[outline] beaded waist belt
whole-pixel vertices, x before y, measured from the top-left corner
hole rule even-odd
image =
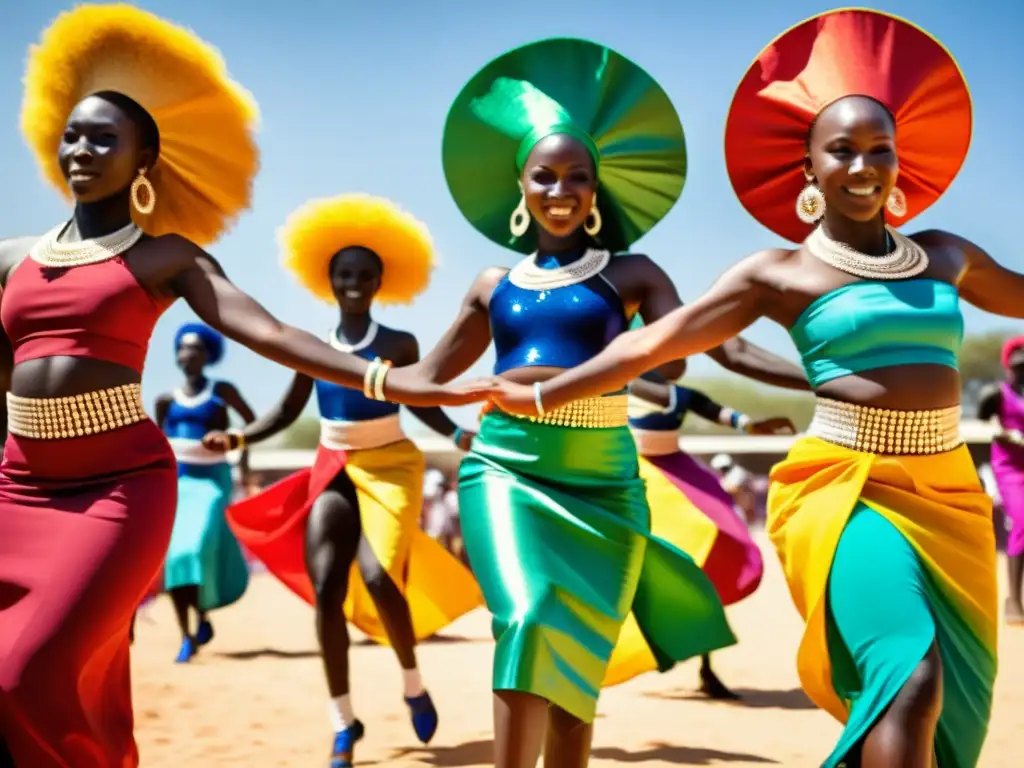
[[[320,445],[332,450],[366,450],[392,444],[407,439],[400,423],[399,413],[362,421],[349,421],[321,419]]]
[[[8,431],[17,436],[36,439],[64,439],[102,433],[142,421],[148,418],[141,401],[141,384],[127,384],[116,387],[69,396],[48,398],[26,398],[7,393],[8,421]]]
[[[626,426],[628,421],[628,395],[622,394],[585,398],[571,402],[559,408],[546,412],[544,416],[529,416],[523,417],[535,423],[558,426],[582,428],[610,428]]]
[[[638,453],[642,456],[660,456],[669,455],[680,451],[679,436],[677,430],[651,430],[630,428],[635,441]]]
[[[957,406],[942,409],[919,411],[899,411],[862,406],[821,398],[817,398],[814,415],[807,434],[846,448],[867,453],[894,455],[921,455],[945,452],[960,446],[963,442],[960,433],[961,407]]]

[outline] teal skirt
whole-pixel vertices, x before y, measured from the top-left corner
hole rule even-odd
[[[639,476],[635,443],[627,428],[574,428],[540,424],[492,411],[483,418],[471,452],[462,462],[459,475],[460,518],[468,556],[492,615],[496,645],[493,675],[493,689],[521,691],[540,696],[588,724],[595,718],[597,700],[619,632],[631,611],[661,671],[682,660],[736,643],[713,585],[688,555],[650,534],[645,487]]]
[[[178,501],[174,525],[164,568],[164,589],[168,590],[188,586],[199,586],[199,609],[204,612],[227,606],[238,600],[246,590],[249,576],[248,567],[240,547],[225,521],[225,510],[230,502],[233,485],[230,465],[224,463],[212,465],[178,464]]]

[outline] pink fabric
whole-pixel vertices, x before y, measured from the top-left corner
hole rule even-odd
[[[1024,555],[1024,447],[994,442],[991,449],[991,463],[1003,505],[1004,513],[1011,522],[1012,527],[1009,533],[1007,543],[1007,555],[1012,557]],[[1017,394],[1009,384],[1003,383],[1001,389],[999,418],[1002,428],[1006,430],[1014,429],[1024,432],[1024,398]]]

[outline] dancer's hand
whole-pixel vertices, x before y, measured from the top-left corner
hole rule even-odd
[[[463,382],[454,382],[447,384],[438,384],[428,380],[413,366],[392,369],[385,378],[384,392],[385,398],[390,401],[418,407],[445,406],[457,406],[486,400],[495,387],[495,378],[489,377]]]
[[[203,446],[209,450],[222,453],[226,453],[232,451],[232,437],[227,432],[221,431],[210,431],[203,436],[202,441]]]
[[[476,432],[459,429],[459,438],[456,443],[456,447],[465,452],[468,452],[471,448],[472,442],[476,435]]]
[[[766,435],[775,434],[796,434],[796,429],[794,424],[789,418],[783,417],[776,417],[750,423],[748,430],[750,434]]]
[[[538,411],[533,386],[514,382],[498,377],[491,379],[493,383],[493,388],[489,395],[490,401],[500,410],[513,415],[528,416],[538,416]]]

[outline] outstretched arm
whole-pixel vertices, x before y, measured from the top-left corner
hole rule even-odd
[[[201,320],[262,356],[314,378],[328,380],[349,388],[362,389],[369,362],[354,355],[337,351],[313,335],[281,322],[229,280],[213,258],[185,239],[177,238],[177,245],[187,257],[185,265],[174,276],[172,284],[177,294],[185,299]],[[481,399],[484,395],[471,388],[450,388],[434,384],[413,373],[397,369],[387,375],[384,394],[390,401],[412,405],[459,405]]]
[[[467,451],[472,439],[472,434],[463,430],[439,407],[433,407],[409,407],[410,412],[417,417],[417,419],[440,435],[453,439],[458,447]],[[402,362],[403,365],[411,365],[420,361],[418,341],[412,334],[408,334]]]
[[[735,337],[708,351],[708,355],[725,368],[730,371],[767,384],[784,388],[807,391],[811,389],[805,374],[801,367],[741,337]]]
[[[216,391],[228,407],[233,410],[242,418],[246,425],[252,424],[256,419],[256,415],[235,385],[225,381],[219,381],[216,386]],[[250,472],[248,447],[242,449],[238,464],[244,485]]]
[[[1006,317],[1024,318],[1024,276],[999,264],[984,250],[972,242],[947,232],[936,230],[930,230],[914,236],[914,240],[925,246],[929,245],[958,249],[964,256],[964,266],[958,278],[958,287],[960,295],[973,305],[988,312]]]
[[[680,307],[650,325],[620,335],[595,357],[577,367],[557,375],[540,386],[543,409],[550,410],[573,400],[616,391],[644,372],[670,361],[677,360],[715,348],[737,335],[761,316],[768,297],[767,289],[754,276],[754,269],[760,260],[759,253],[737,264],[721,276],[708,292],[691,304]],[[502,382],[502,391],[494,397],[499,406],[514,413],[532,413],[534,405],[532,395],[525,397],[520,388]]]

